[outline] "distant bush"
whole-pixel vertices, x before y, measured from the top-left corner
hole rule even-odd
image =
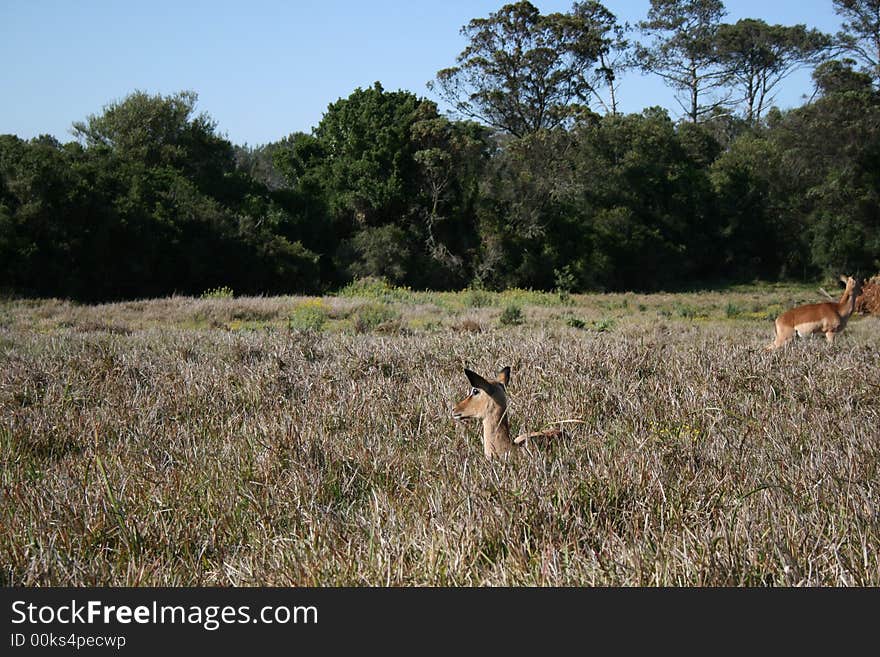
[[[591,324],[591,328],[597,332],[609,332],[614,328],[615,324],[615,320],[608,318],[604,318],[602,319],[593,321]]]
[[[493,295],[491,292],[478,288],[468,288],[464,294],[464,303],[469,307],[474,308],[478,308],[490,306],[493,304]]]
[[[222,286],[209,289],[200,294],[202,299],[213,299],[234,298],[234,292],[229,286]]]
[[[689,319],[693,319],[697,316],[697,312],[692,306],[684,304],[675,304],[675,311],[678,316],[684,318]]]
[[[339,290],[336,294],[341,297],[370,299],[380,302],[408,302],[417,301],[421,293],[415,293],[408,287],[394,286],[384,278],[370,276],[356,279]]]
[[[559,296],[555,293],[519,288],[509,288],[498,294],[501,301],[522,306],[529,305],[551,307],[558,306],[560,302]]]
[[[514,304],[508,304],[503,310],[499,319],[500,324],[505,326],[518,325],[522,324],[524,320],[522,312],[519,306]]]
[[[361,333],[373,330],[382,325],[399,319],[399,314],[391,308],[381,304],[370,303],[360,307],[353,313],[352,318],[354,328],[356,332]]]
[[[337,293],[338,296],[347,297],[361,297],[366,298],[381,299],[389,295],[393,292],[393,287],[383,278],[370,276],[370,277],[357,278],[342,288]]]
[[[569,265],[566,265],[560,269],[554,269],[554,281],[555,289],[559,297],[560,302],[567,304],[571,302],[571,293],[575,286],[576,282],[576,278]]]
[[[311,299],[302,302],[295,307],[288,318],[288,328],[292,330],[307,331],[321,331],[328,318],[328,310],[322,299]]]

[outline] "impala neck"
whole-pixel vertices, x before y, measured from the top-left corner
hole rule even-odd
[[[855,304],[855,296],[852,290],[847,289],[844,292],[838,304],[838,314],[843,318],[848,318],[854,310]]]
[[[484,452],[487,457],[490,457],[503,454],[512,449],[513,443],[510,437],[509,423],[505,409],[499,409],[496,412],[490,413],[483,418],[483,428]]]

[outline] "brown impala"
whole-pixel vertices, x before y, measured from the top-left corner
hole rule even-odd
[[[468,395],[453,406],[452,415],[455,420],[478,419],[483,422],[483,444],[485,456],[490,459],[504,454],[533,437],[549,438],[563,436],[561,429],[548,429],[524,434],[512,440],[510,436],[506,387],[510,379],[510,367],[505,367],[497,373],[495,380],[490,381],[468,369],[463,370],[472,386]]]
[[[838,303],[830,302],[810,304],[790,309],[778,317],[775,321],[776,336],[774,341],[765,348],[770,351],[780,348],[789,342],[797,334],[800,338],[815,333],[824,333],[829,344],[833,343],[835,336],[844,329],[854,309],[860,286],[854,278],[841,276],[840,280],[844,282],[846,287]]]

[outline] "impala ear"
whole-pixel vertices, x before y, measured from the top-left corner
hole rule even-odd
[[[501,370],[497,374],[497,381],[503,385],[508,385],[510,378],[510,367],[506,366]]]
[[[482,376],[466,368],[465,367],[464,372],[472,386],[483,390],[488,392],[490,389],[490,385]]]

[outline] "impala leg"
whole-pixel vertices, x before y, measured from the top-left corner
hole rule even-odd
[[[792,339],[794,335],[794,330],[790,327],[786,326],[777,320],[775,326],[775,339],[766,348],[767,351],[772,351],[782,347]]]

